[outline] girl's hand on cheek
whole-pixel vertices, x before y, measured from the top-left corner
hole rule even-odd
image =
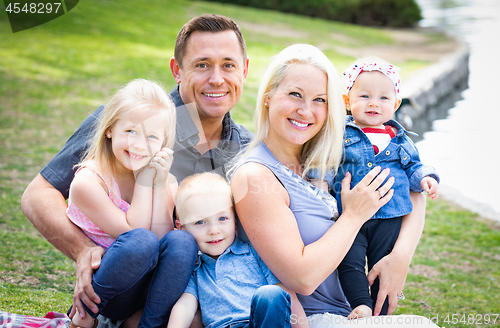
[[[173,161],[173,150],[168,148],[164,148],[157,152],[152,159],[149,166],[156,170],[156,175],[153,182],[154,186],[166,186],[167,177]]]

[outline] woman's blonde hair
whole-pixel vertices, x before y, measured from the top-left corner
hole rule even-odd
[[[159,111],[165,117],[165,138],[161,147],[173,148],[175,140],[176,112],[175,106],[170,97],[162,86],[155,82],[142,79],[135,79],[128,83],[115,94],[99,115],[98,121],[93,133],[91,144],[84,156],[81,162],[78,166],[84,166],[90,161],[94,161],[97,170],[106,175],[114,176],[115,161],[115,157],[112,150],[112,140],[106,136],[107,132],[123,114],[133,110],[141,110],[154,109]]]
[[[255,137],[234,167],[238,165],[249,152],[267,137],[269,130],[269,108],[265,106],[265,100],[271,97],[288,72],[288,68],[294,65],[301,64],[313,65],[323,71],[327,76],[328,83],[327,88],[328,112],[323,126],[318,134],[304,144],[302,152],[302,159],[304,164],[303,177],[313,168],[317,169],[322,180],[327,171],[332,169],[336,172],[341,161],[342,157],[345,120],[345,108],[341,94],[340,81],[333,65],[323,52],[311,45],[305,44],[295,44],[286,48],[276,55],[264,74],[258,92],[254,121],[256,130]],[[230,174],[235,172],[231,169]]]

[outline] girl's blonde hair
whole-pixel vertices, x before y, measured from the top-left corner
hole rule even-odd
[[[286,48],[276,55],[264,74],[258,91],[257,102],[254,120],[256,130],[255,137],[243,154],[238,157],[237,163],[228,173],[232,174],[238,165],[249,152],[267,137],[269,130],[269,108],[265,106],[265,100],[271,97],[288,72],[289,67],[299,64],[313,65],[323,71],[327,76],[328,83],[327,88],[328,112],[323,126],[318,133],[304,144],[302,151],[302,159],[304,164],[303,177],[313,168],[317,169],[322,180],[327,171],[332,169],[336,172],[341,161],[342,157],[345,120],[345,108],[342,98],[338,75],[333,65],[323,52],[311,45],[305,44],[295,44]]]
[[[94,130],[90,146],[86,152],[81,162],[78,166],[83,166],[90,161],[94,161],[97,170],[106,175],[109,174],[114,175],[115,161],[115,157],[112,150],[112,140],[106,137],[106,133],[124,113],[134,110],[141,110],[154,109],[159,111],[165,119],[165,138],[161,147],[173,148],[175,140],[176,112],[175,106],[170,97],[162,86],[154,82],[142,79],[135,79],[116,92],[116,93],[102,111],[99,116],[97,124]]]

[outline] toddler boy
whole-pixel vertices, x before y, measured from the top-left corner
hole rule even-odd
[[[177,226],[193,235],[200,250],[197,266],[185,291],[172,310],[168,327],[189,327],[199,306],[201,310],[203,324],[206,328],[219,327],[291,327],[291,311],[296,317],[295,322],[302,323],[301,327],[308,327],[304,311],[295,294],[284,287],[264,263],[250,243],[244,243],[236,237],[236,218],[231,190],[229,185],[225,179],[215,173],[200,173],[187,178],[180,185],[176,196]]]

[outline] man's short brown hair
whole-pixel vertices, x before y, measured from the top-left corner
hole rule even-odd
[[[231,19],[222,15],[210,14],[207,14],[195,17],[185,24],[181,29],[178,34],[175,46],[174,55],[179,67],[182,68],[182,61],[185,54],[188,41],[193,32],[211,32],[215,33],[230,30],[234,31],[238,39],[242,52],[243,58],[245,61],[247,57],[246,52],[246,44],[240,29],[238,25]]]

